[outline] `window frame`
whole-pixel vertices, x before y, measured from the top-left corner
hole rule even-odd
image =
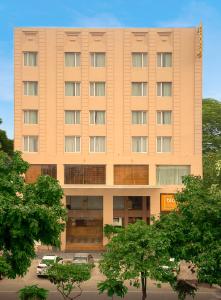
[[[107,147],[106,142],[106,136],[89,136],[89,153],[93,153],[91,154],[98,153],[106,153],[107,149],[105,148]],[[98,138],[102,138],[100,137],[104,138],[104,145],[105,151],[98,151],[100,152],[95,151],[91,151],[91,138],[95,139],[94,140],[93,143],[93,147],[95,150],[96,140]]]
[[[172,112],[171,110],[160,110],[162,111],[157,111],[156,114],[156,121],[157,125],[172,125]],[[163,113],[166,112],[170,112],[170,120],[171,122],[169,123],[163,123]],[[160,113],[160,123],[158,123],[158,113]]]
[[[172,153],[172,136],[157,136],[156,139],[156,152],[159,153],[164,153],[169,154],[167,153]],[[163,143],[162,142],[164,138],[170,138],[170,151],[168,152],[162,151],[163,147]],[[161,140],[161,148],[160,146],[161,150],[160,148],[161,151],[158,151],[158,138],[162,139]]]
[[[77,135],[66,135],[68,136],[64,136],[64,153],[81,153],[81,136]],[[73,138],[74,136],[75,141],[75,145],[74,149],[75,148],[74,150],[76,150],[76,144],[77,146],[76,141],[78,137],[79,139],[79,151],[65,151],[66,147],[66,138],[69,138],[67,137],[71,137]]]
[[[156,88],[157,92],[156,90],[157,97],[172,97],[173,93],[172,88],[172,82],[170,81],[164,81],[162,82],[157,82]],[[170,83],[171,88],[170,90],[171,94],[168,96],[164,96],[163,93],[163,84],[166,83]],[[158,95],[158,84],[160,84],[160,95]]]
[[[147,97],[148,95],[148,82],[139,82],[135,81],[137,82],[131,82],[131,96],[134,97]],[[133,84],[141,84],[141,95],[133,95]],[[144,83],[146,86],[146,95],[144,95],[144,89],[145,91],[144,87]]]
[[[65,97],[80,97],[81,95],[81,82],[79,81],[65,81],[64,94]],[[66,95],[66,83],[73,83],[74,85],[74,95]],[[79,85],[79,95],[76,95],[77,88],[76,87],[78,83]]]
[[[64,66],[68,68],[77,68],[81,66],[81,59],[80,61],[81,57],[81,52],[75,52],[69,51],[65,51],[64,54]],[[66,54],[74,54],[74,66],[70,66],[66,65]],[[75,64],[77,63],[77,55],[79,55],[79,65]]]
[[[38,114],[38,110],[33,109],[27,110],[29,109],[24,109],[23,112],[23,124],[28,125],[37,125],[39,124],[38,120],[39,122]],[[37,122],[35,123],[29,123],[31,122],[26,123],[25,120],[25,113],[28,113],[28,118],[30,121],[30,112],[35,112],[37,117],[36,116]]]
[[[38,85],[38,81],[33,81],[34,80],[30,81],[23,81],[23,95],[26,96],[32,97],[33,96],[35,97],[38,96],[39,90],[38,91],[39,86]],[[37,92],[36,94],[32,94],[32,95],[28,94],[28,88],[28,87],[30,83],[35,83],[36,85],[36,92]],[[25,93],[26,91],[27,93]]]
[[[132,136],[131,139],[131,152],[134,153],[148,153],[148,145],[149,147],[148,142],[148,136]],[[146,151],[133,151],[133,139],[136,138],[140,138],[141,140],[141,150],[143,147],[143,145],[145,145],[143,141],[145,138],[146,142]]]
[[[104,110],[90,110],[89,113],[89,124],[92,125],[105,125],[106,123],[106,111]],[[97,123],[95,122],[96,118],[96,113],[98,112],[103,112],[104,114],[104,123]],[[91,113],[93,113],[93,123],[91,123]]]
[[[81,123],[81,111],[79,110],[64,110],[64,124],[67,125],[80,125]],[[75,123],[66,123],[66,112],[74,112],[74,119]],[[77,115],[78,112],[79,114],[79,123],[76,123]]]
[[[94,68],[105,68],[106,66],[106,52],[90,52],[90,66]],[[104,66],[96,66],[96,55],[99,54],[104,54]]]
[[[106,97],[106,82],[104,81],[90,81],[89,84],[89,96],[92,97]],[[99,83],[103,83],[104,85],[104,95],[95,95],[96,89],[96,84],[97,84]],[[93,84],[93,95],[91,95],[91,84]]]
[[[148,65],[148,53],[146,52],[133,52],[131,53],[132,61],[132,67],[135,68],[146,68]],[[140,54],[141,56],[141,65],[140,67],[134,66],[133,61],[133,55],[134,55],[136,54]],[[144,55],[146,55],[146,65],[144,65]]]
[[[147,125],[148,120],[147,119],[147,111],[141,110],[132,110],[131,113],[131,124],[134,125]],[[140,112],[142,117],[141,118],[142,122],[140,123],[133,123],[133,113],[138,113]],[[145,116],[146,121],[144,124],[143,120],[144,122],[144,114]]]
[[[39,137],[36,135],[23,135],[23,152],[26,153],[38,153],[39,147],[39,142],[38,144],[39,140]],[[36,138],[37,142],[37,151],[29,151],[30,147],[30,137],[35,138]],[[25,138],[28,138],[28,149],[26,152],[25,147]]]
[[[173,56],[172,52],[157,52],[157,67],[162,68],[172,68],[173,64]],[[166,54],[170,54],[171,56],[171,65],[169,66],[163,66],[163,55]],[[158,55],[160,55],[160,67],[158,64]]]
[[[38,52],[36,51],[23,51],[23,66],[26,67],[37,67],[38,65]],[[26,65],[25,62],[25,54],[30,54],[31,53],[36,55],[36,64],[34,65],[28,65],[30,64]]]

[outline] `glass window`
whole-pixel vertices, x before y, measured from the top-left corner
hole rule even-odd
[[[157,114],[157,124],[171,124],[171,111],[158,111]]]
[[[172,149],[171,142],[172,138],[167,136],[159,136],[161,137],[157,137],[157,152],[161,153],[163,152],[167,153],[165,152],[171,152],[171,147]]]
[[[38,82],[34,81],[24,81],[24,95],[27,96],[37,96],[38,94]]]
[[[128,210],[142,210],[143,205],[142,207],[142,205],[143,197],[139,196],[128,196],[127,205]]]
[[[157,176],[157,184],[164,185],[171,185],[182,184],[182,177],[190,174],[190,166],[164,165],[159,165],[156,170]]]
[[[105,184],[106,182],[106,166],[104,165],[65,165],[64,174],[64,180],[65,184]]]
[[[105,152],[106,150],[106,138],[103,136],[93,136],[95,137],[90,137],[90,152]]]
[[[146,67],[147,65],[147,53],[132,53],[132,66],[135,67]]]
[[[90,82],[90,96],[105,96],[105,82]]]
[[[172,53],[163,52],[161,53],[157,53],[157,66],[160,67],[171,67],[172,65]]]
[[[141,137],[137,136],[139,137],[132,137],[132,152],[137,152],[146,153],[147,151],[147,137],[139,136]]]
[[[91,66],[94,67],[105,67],[105,53],[99,52],[93,52],[95,53],[91,53]]]
[[[24,66],[37,66],[37,52],[24,52]]]
[[[80,96],[80,82],[65,82],[65,96]]]
[[[113,199],[113,210],[124,210],[125,208],[125,197],[123,196],[114,196]]]
[[[79,67],[80,65],[80,53],[76,52],[66,52],[65,55],[65,66],[68,67]]]
[[[167,97],[172,96],[172,83],[170,82],[158,82],[157,85],[157,96],[165,96]]]
[[[146,96],[147,94],[147,82],[132,82],[132,96]]]
[[[147,112],[145,111],[132,111],[132,124],[146,124],[147,122]]]
[[[25,110],[24,113],[24,124],[38,124],[38,111],[36,110]]]
[[[23,148],[24,152],[38,152],[38,136],[24,136],[23,139]]]
[[[65,152],[80,152],[80,136],[66,136],[65,139]]]
[[[102,210],[103,208],[103,197],[101,196],[66,196],[66,204],[68,209],[75,210]]]
[[[80,124],[80,111],[78,110],[75,110],[71,111],[65,111],[65,124]]]
[[[105,111],[90,111],[90,124],[105,124]]]

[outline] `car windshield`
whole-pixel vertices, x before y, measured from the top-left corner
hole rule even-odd
[[[41,263],[44,264],[49,265],[54,263],[54,260],[53,259],[49,260],[51,259],[42,259]]]

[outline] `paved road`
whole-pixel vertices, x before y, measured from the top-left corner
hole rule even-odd
[[[38,278],[36,275],[36,267],[38,263],[38,260],[34,260],[31,266],[27,275],[22,278],[16,278],[15,280],[3,279],[0,283],[0,300],[13,300],[18,299],[18,290],[26,285],[37,284],[41,287],[48,289],[50,291],[48,299],[51,300],[62,300],[62,298],[58,292],[56,291],[56,287],[49,282],[46,278]],[[92,300],[96,299],[100,300],[104,300],[111,299],[104,295],[99,295],[96,288],[97,284],[103,278],[99,272],[97,266],[92,272],[92,278],[87,282],[83,286],[83,295],[78,299],[85,300]],[[148,281],[148,285],[149,289],[148,294],[148,300],[177,300],[177,296],[170,288],[167,284],[163,284],[161,289],[157,288],[153,281]],[[221,299],[221,292],[219,297],[217,296],[218,290],[214,289],[205,288],[201,288],[197,294],[195,300],[216,300]],[[139,290],[135,289],[130,289],[129,294],[123,299],[128,300],[136,300],[141,299],[141,294]],[[122,299],[117,297],[114,299]],[[191,298],[187,298],[187,300],[193,299]]]

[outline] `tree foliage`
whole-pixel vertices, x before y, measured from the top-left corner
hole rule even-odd
[[[221,172],[220,168],[221,160],[221,150],[220,152],[212,153],[208,153],[203,155],[203,172],[204,184],[206,187],[210,187],[214,184],[218,185],[221,190]]]
[[[90,279],[91,275],[91,270],[93,266],[94,265],[88,264],[53,264],[49,269],[47,274],[49,279],[52,283],[56,285],[57,289],[65,300],[68,299],[72,300],[77,298],[81,296],[82,292],[81,284],[86,281]],[[76,288],[78,288],[79,292],[76,296],[71,296],[72,291]]]
[[[0,150],[5,152],[9,155],[11,156],[13,153],[13,140],[9,139],[7,136],[6,131],[5,131],[1,129],[0,130]],[[2,124],[2,119],[0,119],[0,124]]]
[[[203,100],[203,153],[216,152],[220,152],[221,150],[221,103],[217,100],[209,98]]]
[[[19,299],[22,300],[46,300],[48,295],[48,290],[41,288],[36,285],[32,285],[30,286],[26,286],[23,288],[19,290]]]
[[[160,220],[155,223],[156,229],[162,232],[164,232],[170,241],[170,255],[178,260],[184,260],[188,262],[192,262],[197,268],[197,274],[199,281],[211,284],[217,284],[221,285],[221,274],[220,270],[221,262],[221,190],[216,185],[209,188],[206,187],[203,180],[199,177],[191,176],[187,176],[184,180],[184,190],[176,194],[176,200],[178,208],[178,211],[171,212],[170,214],[162,216]]]
[[[0,152],[0,249],[6,262],[11,266],[10,271],[6,276],[14,278],[18,275],[23,276],[26,272],[31,263],[31,259],[35,258],[35,251],[34,247],[35,241],[39,241],[47,245],[59,246],[60,242],[60,234],[64,228],[66,217],[66,212],[61,203],[63,192],[58,182],[54,179],[48,176],[40,176],[34,185],[25,183],[23,174],[26,172],[29,166],[27,162],[23,161],[19,152],[15,152],[10,158],[5,152]]]
[[[142,299],[146,299],[147,295],[147,278],[153,278],[157,280],[167,282],[174,279],[173,269],[177,262],[171,262],[168,250],[169,245],[166,236],[152,226],[148,225],[143,221],[139,221],[134,224],[130,224],[125,228],[117,229],[117,233],[114,227],[113,230],[113,235],[106,247],[107,251],[103,254],[103,258],[100,262],[100,269],[107,279],[97,285],[100,292],[107,291],[108,296],[119,295],[123,297],[127,290],[126,286],[124,284],[128,279],[131,285],[138,288],[141,286],[142,290]],[[108,232],[110,235],[110,228],[108,228]],[[162,268],[166,265],[169,268]]]

